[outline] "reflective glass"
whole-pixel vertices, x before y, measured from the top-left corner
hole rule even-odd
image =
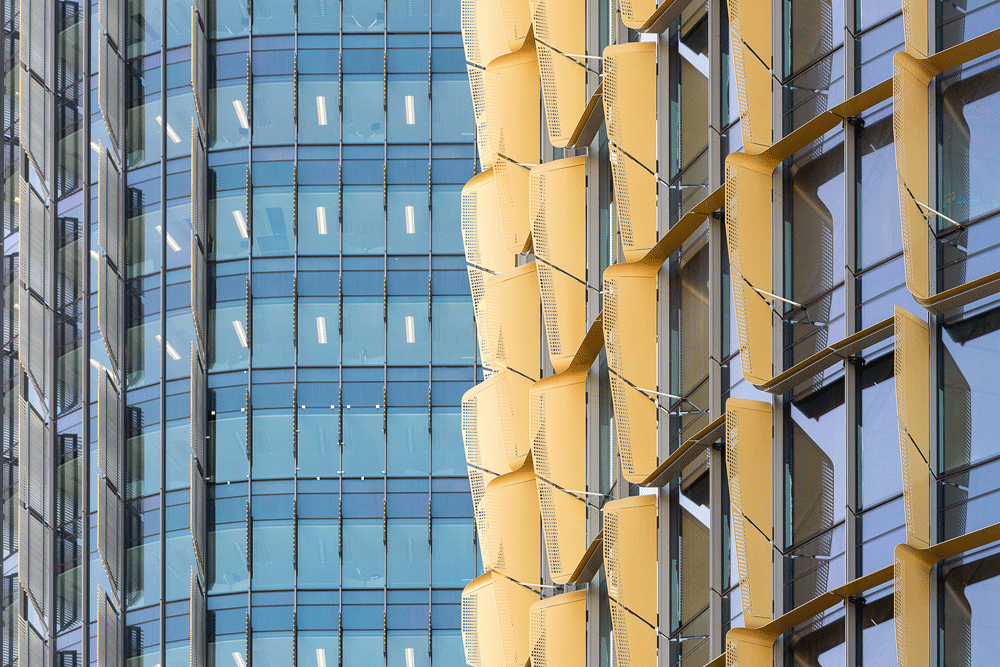
[[[254,590],[266,590],[292,588],[294,584],[292,524],[290,520],[275,520],[271,521],[253,521],[253,556],[252,585]]]
[[[302,366],[332,366],[340,363],[339,330],[339,300],[335,297],[300,297],[297,306],[298,364]]]
[[[297,4],[298,10],[298,32],[303,33],[330,33],[339,31],[339,21],[338,6],[323,0],[299,0]]]
[[[426,143],[429,138],[429,117],[428,78],[426,74],[389,74],[387,88],[388,138],[389,143]]]
[[[299,186],[298,191],[297,213],[298,221],[298,252],[302,255],[336,255],[340,250],[340,223],[339,190],[337,186]]]
[[[254,246],[253,256],[272,256],[291,255],[295,249],[294,220],[293,215],[294,199],[291,187],[254,187],[253,192],[253,215],[252,226]]]
[[[297,99],[299,100],[298,129],[298,139],[300,143],[314,144],[337,144],[340,138],[339,87],[339,79],[335,73],[329,75],[299,75]]]
[[[385,213],[382,186],[343,186],[343,254],[383,254],[385,250]]]
[[[342,29],[344,33],[355,32],[383,32],[385,28],[385,8],[384,0],[345,0],[341,3],[342,9]]]
[[[391,588],[427,587],[428,583],[430,566],[428,537],[429,523],[427,519],[389,519],[387,525],[387,585]]]
[[[388,362],[395,366],[416,365],[426,365],[429,360],[429,342],[428,299],[424,297],[388,297],[388,332]]]
[[[434,518],[431,525],[433,549],[432,578],[432,586],[439,587],[464,588],[476,575],[476,566],[474,548],[474,531],[472,518]]]
[[[941,642],[938,664],[943,666],[955,664],[986,665],[993,662],[1000,648],[1000,637],[997,620],[1000,609],[1000,552],[996,546],[987,548],[946,561],[939,567],[937,580],[942,594],[937,596],[939,620],[938,636]]]
[[[389,185],[387,197],[388,202],[387,217],[387,253],[392,254],[426,254],[430,248],[429,227],[428,189],[426,185]]]
[[[429,457],[429,435],[427,427],[427,408],[395,408],[389,407],[387,415],[388,476],[424,476],[428,475]]]
[[[383,543],[383,526],[381,520],[363,519],[344,519],[342,524],[343,540],[343,588],[383,588],[385,584],[385,547]],[[381,656],[381,632],[378,638],[379,655]],[[357,662],[358,667],[371,664],[370,662]],[[362,657],[363,653],[355,653],[355,659]]]
[[[378,297],[343,297],[343,339],[342,356],[344,365],[353,366],[382,366],[385,362],[385,323],[383,319],[383,306],[382,299]]]
[[[290,408],[284,409],[253,409],[252,414],[252,475],[254,479],[279,478],[289,478],[294,476],[295,468],[292,447],[292,436],[293,424]]]
[[[242,481],[247,478],[249,465],[247,457],[246,436],[246,418],[244,414],[238,412],[237,415],[218,418],[209,422],[209,431],[210,441],[215,444],[210,450],[210,462],[214,463],[210,468],[210,480],[217,483],[227,481]]]
[[[249,34],[249,27],[250,23],[246,0],[213,0],[209,5],[210,32],[209,39],[222,39]]]
[[[383,412],[381,408],[355,406],[345,407],[343,413],[343,441],[342,463],[344,475],[351,477],[363,477],[380,476],[385,473],[385,435],[383,429]]]
[[[295,5],[281,0],[256,0],[252,3],[253,13],[253,31],[254,35],[289,33],[295,32]]]
[[[343,143],[383,143],[386,137],[384,125],[383,96],[383,80],[381,75],[367,74],[349,74],[343,76]]]
[[[339,415],[335,405],[328,408],[321,408],[314,410],[300,410],[298,418],[298,467],[305,475],[331,477],[335,476],[339,467],[339,445],[337,441],[339,432]],[[336,394],[330,396],[330,400],[336,401]]]
[[[432,188],[432,205],[433,209],[432,226],[432,251],[436,254],[464,254],[464,249],[461,232],[461,195],[462,185],[434,184]]]
[[[295,128],[294,105],[290,103],[295,94],[292,76],[268,76],[266,77],[253,77],[253,132],[255,145],[292,144],[295,139]]]
[[[210,117],[209,148],[222,149],[248,145],[250,128],[247,106],[247,83],[244,78],[220,82],[217,87],[209,90],[209,105]]]
[[[432,138],[435,143],[475,142],[475,129],[470,88],[467,73],[455,73],[435,72],[431,81],[432,103]]]
[[[431,305],[432,325],[432,360],[435,365],[473,365],[476,348],[472,299],[467,296],[433,296]],[[464,344],[457,344],[460,340]]]

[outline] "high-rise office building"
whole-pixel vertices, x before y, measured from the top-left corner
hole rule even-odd
[[[460,430],[461,398],[480,376],[461,231],[461,190],[476,168],[475,129],[456,0],[93,0],[4,0],[3,666],[44,667],[99,664],[107,667],[461,665],[461,589],[476,577],[475,532]]]
[[[485,379],[464,396],[462,426],[484,572],[464,589],[462,627],[466,661],[474,667],[565,665],[686,667],[991,665],[996,663],[1000,590],[1000,451],[993,424],[1000,367],[1000,159],[1000,3],[995,1],[670,0],[463,0],[463,34],[482,170],[462,190],[463,231]]]

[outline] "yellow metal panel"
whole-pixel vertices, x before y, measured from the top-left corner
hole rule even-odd
[[[772,507],[772,409],[770,404],[751,400],[730,398],[726,404],[726,457],[732,512],[735,548],[739,572],[745,625],[749,628],[759,628],[771,620],[773,612],[772,567],[773,512]]]
[[[536,264],[533,262],[486,278],[484,287],[485,319],[478,324],[485,327],[490,348],[490,357],[498,368],[509,368],[526,377],[537,381],[540,377],[540,338],[539,289]]]
[[[587,634],[586,622],[587,618],[586,590],[582,590],[551,597],[534,603],[530,609],[530,631],[531,663],[533,667],[540,667],[564,665],[577,665],[582,666],[586,664]]]
[[[512,471],[507,462],[507,455],[503,440],[503,436],[495,386],[496,376],[494,375],[466,392],[462,400],[462,435],[468,464],[491,472],[497,475],[508,473]]]
[[[477,534],[485,535],[488,529],[489,518],[487,505],[484,501],[486,487],[497,475],[469,465],[467,467],[473,504],[474,517]],[[481,539],[480,544],[480,549],[482,560],[482,567],[485,569],[491,560],[486,539]]]
[[[900,452],[904,493],[904,503],[907,531],[907,544],[921,549],[929,545],[929,425],[930,398],[929,389],[929,329],[927,323],[897,305],[894,320],[895,342],[894,366]]]
[[[503,443],[508,465],[512,471],[520,468],[531,450],[528,427],[529,393],[533,383],[531,379],[507,369],[503,369],[493,375]]]
[[[487,317],[486,313],[485,286],[486,279],[492,274],[467,263],[475,322],[479,324],[476,328],[476,335],[482,364],[487,369],[491,369],[493,365],[485,322]]]
[[[536,49],[533,41],[529,41],[516,52],[496,58],[487,65],[485,75],[487,122],[493,164],[499,153],[519,163],[532,164],[539,162],[540,148],[540,106],[538,102],[538,94],[540,83]]]
[[[726,667],[773,667],[774,663],[773,648],[774,638],[768,634],[744,628],[735,628],[728,631],[726,635],[726,646],[725,661]]]
[[[489,140],[486,107],[485,68],[467,63],[467,70],[470,86],[476,131],[476,139],[481,167],[484,170],[493,166]]]
[[[768,159],[733,152],[726,158],[725,201],[726,233],[731,267],[732,292],[735,306],[742,367],[745,378],[754,385],[763,385],[773,376],[772,353],[772,308],[763,295],[753,289],[751,285],[764,292],[772,292],[771,176],[776,163]],[[752,260],[743,263],[744,256]]]
[[[504,38],[508,49],[512,52],[516,51],[522,47],[530,33],[532,25],[531,9],[528,0],[499,0],[500,9],[503,22],[502,26]]]
[[[903,52],[897,52],[893,58],[893,126],[906,278],[908,288],[919,299],[927,299],[930,293],[928,268],[929,264],[929,231],[926,218],[917,202],[928,205],[929,185],[928,85],[935,72],[929,65]]]
[[[657,4],[657,0],[618,0],[619,8],[621,15],[622,21],[626,27],[636,30],[638,30],[644,27],[648,18],[656,10]]]
[[[770,0],[728,0],[729,18],[731,30],[739,36],[753,52],[751,56],[755,57],[761,61],[768,70],[771,66],[772,15]]]
[[[529,633],[530,606],[539,599],[538,594],[496,573],[488,572],[469,583],[462,593],[462,633],[467,663],[473,667],[524,667],[530,656]]]
[[[540,515],[534,471],[529,463],[519,470],[496,478],[487,485],[484,500],[487,507],[487,531],[482,537],[489,546],[490,562],[486,565],[489,569],[502,573],[518,582],[538,584],[540,580]]]
[[[616,208],[625,254],[627,261],[638,261],[656,242],[656,216],[657,182],[654,175],[657,171],[656,152],[656,52],[654,43],[642,42],[609,46],[604,51],[603,99],[608,137],[611,144],[611,160]]]
[[[617,440],[623,476],[630,482],[641,483],[658,465],[656,446],[657,406],[654,396],[645,392],[656,391],[656,270],[629,264],[615,264],[604,272],[604,305],[603,326],[611,380]]]
[[[531,175],[529,216],[534,250],[538,261],[538,278],[550,360],[557,373],[567,368],[587,332],[586,313],[586,156],[581,156],[551,162],[532,168]]]
[[[497,192],[493,169],[489,169],[473,177],[464,187],[462,193],[462,229],[466,258],[468,262],[491,272],[505,271],[516,266],[516,256],[506,250],[502,223],[500,218]]]
[[[569,581],[587,549],[587,504],[582,497],[569,493],[586,489],[586,373],[553,375],[539,381],[531,388],[529,425],[532,459],[537,478],[537,489],[549,571],[554,582],[561,585]]]
[[[549,136],[552,146],[563,147],[569,145],[589,100],[587,93],[587,71],[585,59],[572,56],[586,54],[586,25],[585,4],[577,0],[532,0],[532,11],[544,105]]]
[[[463,41],[467,61],[483,68],[494,59],[510,52],[510,48],[507,42],[504,27],[505,23],[501,4],[502,0],[462,0],[462,27]]]
[[[895,547],[894,557],[894,618],[897,653],[897,660],[900,667],[923,667],[930,664],[929,643],[929,634],[931,625],[930,602],[930,588],[929,573],[939,558],[928,551],[919,550],[907,544],[900,544]]]
[[[923,58],[927,56],[929,43],[928,30],[929,23],[928,12],[928,2],[921,0],[902,0],[902,4],[906,53]]]
[[[657,663],[657,633],[649,623],[624,608],[612,598],[610,605],[613,635],[613,646],[618,665],[633,667],[655,667]]]
[[[604,505],[604,522],[603,533],[604,557],[609,597],[629,611],[653,626],[657,624],[657,552],[656,541],[657,511],[655,494],[610,501]]]
[[[497,155],[493,164],[500,216],[507,251],[513,254],[522,253],[527,243],[530,230],[529,215],[529,189],[530,167],[516,163],[502,155]]]
[[[744,152],[748,154],[757,154],[769,149],[773,139],[771,112],[772,88],[772,78],[770,70],[756,57],[751,49],[734,33],[731,40],[736,77],[735,81],[741,124],[741,131],[744,143]]]

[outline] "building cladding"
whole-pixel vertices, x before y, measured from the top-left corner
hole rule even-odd
[[[462,28],[481,166],[462,191],[463,235],[485,378],[462,398],[462,430],[484,568],[461,597],[465,661],[473,667],[541,665],[740,667],[771,665],[987,665],[996,663],[1000,575],[1000,448],[993,434],[1000,352],[1000,163],[1000,1],[704,1],[462,0]]]
[[[461,233],[461,190],[477,169],[474,122],[456,0],[265,1],[227,0],[4,0],[3,590],[2,666],[47,667],[94,664],[108,667],[462,664],[461,589],[477,576],[474,518],[460,432],[461,397],[481,376]]]

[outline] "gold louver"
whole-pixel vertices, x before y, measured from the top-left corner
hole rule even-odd
[[[485,78],[487,122],[492,156],[494,161],[499,153],[520,163],[534,164],[538,162],[540,151],[540,111],[537,97],[540,83],[536,49],[533,42],[528,42],[516,52],[498,57],[486,65]]]
[[[586,239],[586,156],[581,156],[554,161],[531,169],[529,213],[547,341],[551,363],[557,374],[567,368],[587,332]]]
[[[532,15],[528,0],[499,0],[500,11],[503,22],[502,24],[503,34],[508,49],[512,52],[522,48],[531,31],[532,25]]]
[[[929,419],[930,401],[927,389],[929,385],[929,331],[927,323],[897,305],[895,309],[895,346],[894,365],[896,397],[907,538],[907,545],[918,548],[926,547],[930,544],[929,523]]]
[[[505,474],[512,471],[508,464],[504,445],[495,385],[495,375],[467,391],[462,399],[462,434],[466,457],[468,464],[485,470],[497,475]]]
[[[725,663],[727,667],[773,667],[774,661],[773,637],[769,634],[744,628],[735,628],[728,631],[726,635],[726,659]]]
[[[657,242],[656,223],[657,188],[656,131],[656,44],[649,42],[609,45],[604,51],[603,99],[611,162],[617,218],[626,261],[633,262],[641,258]]]
[[[728,0],[732,51],[736,77],[736,87],[745,153],[753,155],[768,149],[772,142],[771,81],[771,0]]]
[[[726,457],[732,512],[735,551],[739,574],[745,626],[752,629],[761,627],[770,621],[773,613],[772,554],[773,527],[772,520],[772,409],[770,404],[751,400],[730,398],[726,404]]]
[[[477,324],[486,329],[490,357],[498,369],[509,369],[532,380],[540,379],[540,360],[539,339],[540,335],[539,292],[536,263],[532,262],[499,274],[487,277],[484,284],[484,320]]]
[[[548,665],[586,665],[587,616],[586,591],[581,590],[551,597],[534,603],[530,609],[530,632],[531,664],[536,667],[544,667]]]
[[[524,667],[530,656],[529,633],[530,607],[540,598],[537,593],[512,581],[497,573],[488,572],[473,580],[462,592],[462,625],[461,629],[467,663],[473,667]]]
[[[466,258],[469,263],[493,273],[505,271],[516,266],[516,256],[506,250],[502,223],[500,218],[494,170],[489,169],[473,177],[464,187],[462,193],[462,231]]]
[[[609,367],[620,462],[625,479],[634,483],[642,483],[657,467],[657,404],[655,394],[657,383],[656,269],[634,264],[615,264],[607,268],[604,274],[604,305],[603,326]]]
[[[486,531],[481,536],[488,546],[489,560],[487,568],[503,574],[518,582],[536,584],[540,583],[540,518],[534,471],[529,463],[516,472],[500,476],[488,483],[483,501],[486,505]]]
[[[574,492],[586,489],[586,389],[587,373],[559,374],[547,377],[534,384],[530,392],[529,428],[533,464],[537,475],[537,487],[548,566],[553,581],[558,585],[569,582],[587,549],[587,502]]]
[[[586,52],[586,4],[573,0],[532,0],[531,5],[546,122],[550,142],[557,147],[565,147],[575,142],[582,127],[581,121],[587,109],[589,98],[587,93],[588,73],[587,59],[582,57]]]
[[[731,279],[743,373],[747,380],[758,387],[765,384],[773,377],[772,348],[772,306],[767,300],[772,289],[771,179],[776,163],[768,158],[732,153],[725,160],[725,212],[726,234],[731,270]],[[743,262],[744,256],[753,260]]]
[[[906,53],[923,58],[927,56],[929,42],[928,35],[928,3],[921,0],[902,0],[902,7]]]
[[[894,586],[894,621],[898,664],[902,667],[920,667],[930,664],[929,638],[930,626],[930,592],[929,577],[931,569],[939,559],[931,550],[921,550],[907,544],[900,544],[895,547],[893,572]]]
[[[505,24],[502,5],[503,0],[462,0],[461,11],[462,33],[466,59],[469,63],[484,68],[494,59],[510,52],[504,28]]]
[[[604,508],[603,549],[612,620],[614,649],[622,664],[651,667],[657,663],[657,637],[655,629],[657,622],[657,554],[656,541],[657,511],[655,494],[625,498],[608,502]]]

